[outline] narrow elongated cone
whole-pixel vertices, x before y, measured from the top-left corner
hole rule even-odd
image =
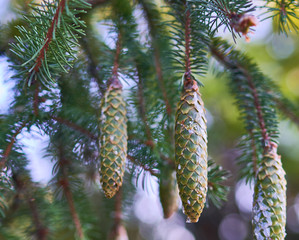
[[[127,126],[126,111],[125,102],[122,96],[122,92],[121,88],[109,88],[104,95],[102,105],[101,124],[100,128],[101,132],[101,143],[100,156],[101,160],[100,173],[100,179],[102,186],[104,192],[107,198],[112,198],[118,190],[122,184],[125,167],[125,162],[127,151]]]
[[[286,186],[285,173],[282,167],[280,156],[276,154],[277,145],[272,142],[272,146],[264,156],[260,167],[258,170],[254,194],[253,217],[253,224],[254,240],[281,240],[285,239],[286,209]]]
[[[184,212],[188,217],[187,222],[197,222],[205,205],[207,190],[207,137],[205,111],[203,103],[196,82],[192,87],[184,89],[176,113],[175,138],[175,159],[177,182],[178,182],[179,192],[184,208]]]
[[[171,169],[166,169],[161,171],[161,177],[159,185],[160,203],[161,201],[164,217],[164,218],[168,218],[170,217],[177,211],[178,207],[178,189],[177,185],[174,171]]]

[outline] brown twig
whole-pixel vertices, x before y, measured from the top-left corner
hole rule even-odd
[[[253,80],[251,76],[245,68],[239,65],[238,66],[242,71],[243,69],[244,74],[246,77],[248,81],[248,84],[252,92],[252,93],[254,100],[254,104],[257,112],[258,120],[259,118],[259,123],[261,130],[263,139],[266,146],[268,146],[269,143],[270,145],[270,138],[266,128],[264,119],[260,102],[259,97],[256,90]]]
[[[34,198],[32,197],[32,193],[30,192],[32,189],[31,182],[32,181],[27,179],[26,175],[23,175],[19,173],[13,173],[12,177],[15,183],[15,187],[17,191],[17,195],[16,196],[19,200],[20,196],[24,196],[24,198],[28,204],[29,207],[31,211],[33,223],[35,225],[36,231],[36,235],[38,240],[46,240],[47,238],[48,233],[48,229],[43,225],[42,220],[40,216],[39,211]],[[14,206],[17,207],[19,206]]]
[[[27,122],[25,120],[18,129],[17,127],[17,129],[15,133],[12,137],[9,144],[8,145],[4,151],[0,164],[0,169],[2,169],[5,165],[9,155],[11,151],[16,140],[16,137],[21,133],[22,129],[26,126]]]
[[[253,132],[251,129],[249,132],[251,140],[252,155],[253,169],[254,173],[257,174],[257,168],[258,170],[257,163],[257,155],[256,146],[253,134]]]
[[[30,197],[28,197],[27,201],[29,206],[31,210],[33,221],[35,226],[37,230],[37,239],[40,240],[46,240],[47,238],[48,233],[48,229],[44,226],[43,226],[38,209],[36,205],[35,199]]]
[[[128,236],[126,230],[123,225],[122,222],[122,189],[121,187],[117,193],[116,192],[115,198],[115,202],[114,223],[110,233],[108,237],[109,240],[120,239],[128,239]]]
[[[293,112],[278,98],[274,98],[274,100],[278,109],[286,116],[292,121],[299,127],[299,116],[298,116]]]
[[[192,80],[191,75],[191,71],[190,54],[190,44],[191,38],[190,40],[191,30],[191,26],[190,11],[191,10],[187,9],[187,3],[185,3],[185,6],[187,10],[186,12],[185,19],[185,81],[188,82]]]
[[[66,119],[56,116],[51,116],[52,119],[71,128],[87,136],[93,140],[97,140],[98,138],[98,137],[86,129]]]
[[[111,0],[89,0],[88,3],[89,3],[93,6],[91,7],[96,7],[109,2]]]
[[[119,31],[117,40],[116,45],[116,51],[114,61],[113,67],[112,74],[113,75],[117,77],[118,75],[119,63],[121,51],[122,48],[121,43],[122,39],[121,41],[122,36],[120,32]]]
[[[69,160],[65,159],[63,146],[59,146],[58,148],[59,154],[59,159],[58,159],[60,167],[62,171],[62,178],[59,182],[62,187],[69,207],[73,222],[75,226],[78,235],[80,239],[83,239],[84,237],[80,220],[75,207],[72,193],[70,189],[70,185],[68,177],[68,172],[67,165],[69,165]]]
[[[137,91],[139,102],[139,113],[142,120],[144,124],[145,128],[146,137],[148,141],[149,142],[153,144],[154,144],[152,137],[151,129],[150,128],[148,122],[146,113],[146,109],[144,95],[142,79],[138,65],[137,66],[137,74],[138,78],[137,87]]]
[[[210,46],[211,53],[224,65],[229,68],[233,68],[236,67],[240,69],[246,77],[247,81],[248,81],[248,85],[251,90],[252,95],[254,100],[254,103],[257,114],[259,124],[264,142],[266,148],[270,143],[270,138],[266,128],[261,106],[258,94],[257,93],[252,77],[245,67],[242,66],[238,64],[232,64],[229,58],[222,53],[216,48],[212,46],[211,48]]]
[[[162,68],[159,45],[156,42],[157,34],[155,30],[155,23],[154,23],[149,10],[147,6],[147,4],[142,1],[141,2],[141,3],[143,7],[146,19],[147,20],[151,38],[152,46],[154,50],[154,54],[155,68],[160,88],[162,92],[163,98],[165,104],[166,112],[169,118],[170,116],[171,118],[172,111],[173,111],[168,98],[163,75]]]
[[[121,45],[122,37],[121,32],[119,31],[117,40],[116,45],[116,54],[115,52],[113,67],[112,72],[112,76],[108,82],[108,86],[110,87],[117,88],[122,88],[122,85],[120,81],[119,82],[118,74],[120,58],[120,56],[122,48],[122,43]]]
[[[94,57],[94,55],[88,44],[88,39],[91,39],[91,36],[88,36],[88,31],[86,31],[86,36],[80,39],[81,45],[86,54],[86,56],[88,60],[89,63],[88,70],[91,76],[95,79],[101,94],[102,95],[103,95],[105,91],[105,87],[103,85],[103,81],[99,76],[97,69],[98,64],[97,63]]]
[[[34,115],[37,116],[38,116],[39,112],[39,82],[36,81],[35,84],[34,98],[33,103]]]
[[[54,27],[58,24],[58,20],[59,16],[64,10],[66,4],[66,0],[61,0],[58,5],[55,13],[50,26],[48,30],[46,35],[45,40],[44,46],[40,49],[39,53],[35,62],[35,67],[32,69],[36,72],[38,72],[42,64],[43,59],[44,61],[45,53],[47,52],[49,45],[53,38],[53,34],[55,30]]]
[[[132,156],[128,155],[127,154],[127,159],[129,160],[134,164],[141,167],[143,170],[148,172],[152,175],[157,177],[158,176],[158,172],[157,172],[154,170],[148,167],[141,163]]]

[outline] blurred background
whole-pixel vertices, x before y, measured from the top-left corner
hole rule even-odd
[[[245,132],[232,96],[227,86],[227,76],[221,73],[221,68],[216,61],[211,61],[210,70],[204,80],[205,85],[202,92],[208,114],[208,149],[210,157],[225,168],[230,171],[232,176],[226,184],[231,188],[228,199],[221,209],[217,209],[212,205],[205,209],[197,224],[187,224],[181,209],[169,219],[164,220],[162,209],[159,199],[158,183],[156,178],[145,173],[137,179],[132,178],[132,185],[137,187],[131,201],[125,207],[123,219],[130,240],[219,240],[239,240],[252,239],[250,222],[251,216],[253,189],[251,184],[238,179],[238,166],[235,159],[240,153],[236,146],[240,137]],[[274,26],[271,20],[259,21],[254,34],[250,34],[251,40],[248,44],[243,38],[237,40],[236,45],[256,61],[263,72],[275,81],[285,95],[299,106],[299,39],[297,34],[280,35],[273,31]],[[288,182],[287,189],[287,240],[299,240],[299,123],[295,124],[281,117],[279,126],[280,130],[279,149]],[[22,134],[17,138],[24,144],[24,150],[30,160],[29,168],[33,180],[46,186],[52,176],[51,171],[53,164],[49,159],[45,158],[43,150],[48,145],[48,138],[33,130],[31,134]],[[6,56],[4,51],[0,56],[0,114],[7,113],[11,99],[14,82],[9,79],[13,74]],[[6,0],[0,0],[0,27],[12,20],[20,17],[15,10],[16,2],[22,5],[22,1]],[[108,231],[111,224],[111,218],[114,212],[105,211],[109,204],[102,196],[96,201],[103,201],[94,207],[102,219],[97,231]],[[222,29],[219,34],[232,42],[231,35],[226,29]],[[98,30],[103,35],[107,34],[105,29],[99,23]],[[2,51],[8,47],[2,40],[0,47]],[[14,223],[13,227],[17,230],[20,223]],[[94,190],[94,195],[102,195]],[[110,40],[107,36],[106,41],[108,45]],[[23,239],[20,230],[19,239]],[[146,177],[146,181],[141,180]]]

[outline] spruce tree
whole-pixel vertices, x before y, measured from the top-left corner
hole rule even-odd
[[[279,130],[279,113],[299,125],[299,109],[284,95],[276,83],[264,74],[254,60],[238,49],[237,39],[244,38],[249,43],[251,34],[258,25],[256,16],[257,7],[250,0],[167,0],[163,1],[147,0],[59,0],[16,1],[18,18],[0,26],[0,51],[8,60],[14,75],[9,81],[15,83],[13,100],[7,113],[1,113],[0,152],[0,187],[0,239],[128,239],[123,210],[132,205],[136,187],[133,180],[145,182],[147,174],[158,181],[159,195],[164,217],[169,218],[179,210],[179,198],[188,223],[199,222],[207,208],[215,206],[219,208],[226,202],[229,191],[229,176],[241,178],[254,184],[252,220],[252,237],[259,240],[285,240],[287,194],[286,189],[286,178],[281,156],[277,154]],[[220,161],[209,155],[209,147],[209,115],[203,91],[207,75],[215,59],[219,64],[215,67],[220,79],[228,79],[229,94],[233,96],[244,128],[239,134],[239,173],[230,173],[222,168]],[[52,178],[46,186],[32,180],[28,166],[30,162],[18,137],[22,133],[36,131],[50,138],[44,153],[53,161]],[[286,35],[297,30],[298,1],[266,1],[258,9],[274,22],[274,30]],[[223,28],[230,32],[232,41],[228,41],[220,37]],[[97,24],[106,27],[107,31],[97,29]],[[224,138],[218,141],[228,141]]]

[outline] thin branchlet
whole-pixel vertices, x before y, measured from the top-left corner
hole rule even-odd
[[[56,31],[55,27],[58,23],[59,16],[62,14],[65,8],[66,2],[66,0],[61,0],[58,5],[55,13],[53,17],[52,21],[45,38],[44,42],[45,42],[43,46],[40,50],[38,55],[35,61],[35,66],[33,70],[36,72],[38,72],[40,67],[42,66],[42,61],[43,61],[45,57],[45,53],[48,51],[49,45],[53,38],[54,32],[55,31]]]
[[[52,119],[71,128],[87,136],[93,140],[97,140],[99,138],[91,132],[84,128],[67,119],[61,118],[63,117],[55,116],[51,116],[51,120]]]
[[[21,133],[22,129],[26,126],[27,122],[28,121],[24,121],[16,130],[11,139],[9,143],[5,149],[1,159],[0,165],[0,169],[2,169],[4,167],[9,156],[14,144],[16,140],[16,137]]]
[[[62,187],[64,193],[67,201],[72,218],[74,224],[78,235],[79,239],[84,239],[84,236],[80,219],[79,218],[78,214],[75,207],[74,202],[72,191],[71,192],[70,186],[68,170],[69,161],[66,159],[64,151],[65,151],[63,146],[58,146],[58,158],[59,164],[62,174],[61,178],[59,182]]]

